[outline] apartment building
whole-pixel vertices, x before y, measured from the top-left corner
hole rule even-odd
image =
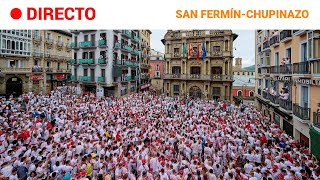
[[[149,89],[151,85],[150,76],[150,66],[149,62],[150,58],[150,37],[152,33],[150,30],[140,30],[141,40],[141,53],[140,74],[140,82],[139,80],[140,91],[150,90]]]
[[[233,41],[238,37],[230,30],[168,30],[163,40],[163,44],[165,45],[165,57],[164,90],[166,95],[173,96],[188,96],[196,98],[202,98],[228,100],[231,101],[232,97],[231,96],[233,79],[232,72],[233,50]]]
[[[67,85],[71,75],[71,67],[70,62],[72,51],[70,44],[72,36],[71,33],[65,30],[33,30],[32,43],[32,57],[30,62],[32,67],[32,75],[29,77],[32,82],[32,86],[31,90],[36,91],[42,90],[48,93],[56,87],[61,86]]]
[[[0,84],[0,95],[19,95],[30,90],[30,82],[29,78],[32,72],[31,67],[30,61],[32,54],[32,30],[15,30],[12,29],[8,30],[0,30],[0,67],[1,71]]]
[[[256,102],[258,107],[262,109],[265,115],[275,120],[276,122],[284,131],[302,144],[307,146],[311,146],[311,151],[320,153],[320,112],[320,86],[319,82],[320,74],[320,30],[258,30],[255,32],[256,36]]]
[[[158,94],[164,93],[163,92],[163,81],[164,65],[165,61],[164,57],[164,53],[159,52],[152,49],[151,48],[150,55],[150,62],[149,60],[150,68],[150,72],[151,84],[152,90],[153,90]]]
[[[140,77],[139,75],[140,59],[140,34],[138,30],[72,30],[72,41],[71,46],[73,50],[73,59],[71,60],[72,68],[72,83],[77,86],[80,93],[82,89],[87,92],[92,92],[106,96],[113,96],[118,97],[132,93],[137,91],[137,84]]]

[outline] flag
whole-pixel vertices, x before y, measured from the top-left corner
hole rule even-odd
[[[192,58],[191,57],[191,46],[189,42],[188,49],[188,59]]]
[[[196,60],[199,60],[200,53],[200,49],[199,44],[198,42],[197,49]]]
[[[187,54],[187,47],[186,43],[183,43],[183,57],[185,58]]]
[[[204,41],[203,39],[202,46],[202,59],[205,60],[206,56],[206,51]]]

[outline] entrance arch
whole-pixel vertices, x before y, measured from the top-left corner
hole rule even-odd
[[[17,77],[11,77],[13,78],[9,78],[6,82],[6,95],[13,95],[15,97],[20,96],[22,93],[22,82],[21,78]]]
[[[189,96],[193,98],[201,98],[202,96],[202,92],[200,88],[196,86],[194,86],[190,88],[189,92]]]

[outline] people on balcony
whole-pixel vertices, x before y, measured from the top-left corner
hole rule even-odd
[[[38,65],[34,65],[32,68],[32,72],[42,72],[42,67]]]
[[[277,92],[275,91],[273,87],[271,87],[270,94],[273,96],[277,96]]]
[[[287,90],[281,91],[283,90],[281,90],[279,95],[280,99],[284,100],[288,100],[289,98],[289,94]]]
[[[268,92],[268,88],[264,88],[263,90],[264,92]]]

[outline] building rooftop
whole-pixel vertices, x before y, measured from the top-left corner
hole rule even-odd
[[[255,76],[251,76],[247,75],[243,76],[244,75],[233,75],[233,77],[234,81],[233,86],[241,86],[246,85],[248,87],[255,87]],[[250,83],[249,81],[250,79]]]

